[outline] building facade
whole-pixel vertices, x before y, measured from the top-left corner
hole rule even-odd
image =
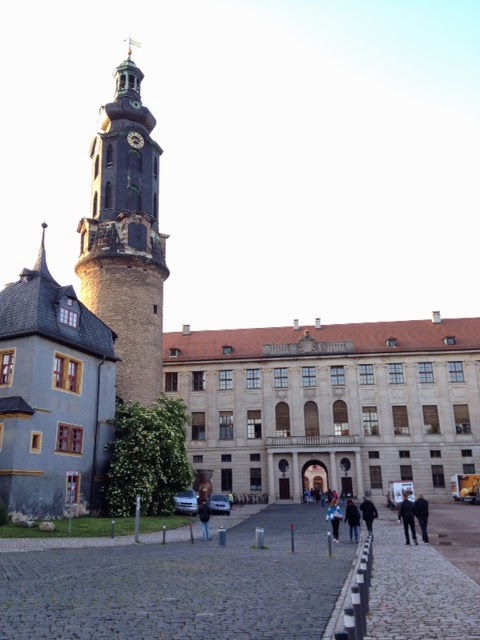
[[[77,227],[81,237],[80,255],[75,270],[81,282],[80,298],[85,305],[113,329],[118,335],[116,351],[120,359],[117,368],[117,395],[123,402],[135,401],[145,405],[151,404],[159,397],[162,387],[163,284],[169,274],[165,259],[167,236],[159,233],[160,157],[163,151],[150,135],[156,124],[155,118],[141,102],[141,85],[144,75],[130,57],[130,50],[128,58],[117,67],[114,74],[116,84],[114,101],[102,107],[100,113],[100,131],[92,141],[90,152],[92,163],[91,215],[82,219]]]
[[[51,276],[46,263],[44,237],[34,269],[23,269],[19,281],[11,284],[0,292],[0,500],[15,518],[40,518],[61,517],[73,510],[73,516],[102,509],[102,492],[110,456],[103,446],[114,439],[113,419],[115,414],[115,334],[80,302],[71,286],[60,286]]]
[[[358,496],[369,495],[377,502],[385,501],[389,481],[413,480],[417,493],[421,492],[432,501],[450,501],[450,476],[456,473],[472,473],[478,470],[480,451],[480,318],[444,319],[435,311],[431,320],[322,326],[318,318],[313,326],[300,326],[296,320],[292,327],[194,332],[186,324],[181,332],[164,333],[164,393],[184,399],[191,414],[188,444],[189,459],[197,473],[197,488],[229,493],[255,500],[264,495],[271,501],[282,500],[301,501],[306,488],[321,491],[332,489]]]

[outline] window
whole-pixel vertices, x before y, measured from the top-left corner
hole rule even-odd
[[[281,402],[276,405],[275,410],[276,433],[277,437],[290,437],[290,420],[289,407],[287,403]]]
[[[69,326],[73,328],[77,328],[78,324],[78,313],[72,309],[68,309],[62,306],[60,308],[60,322]]]
[[[221,492],[231,492],[233,489],[233,476],[232,469],[221,469]]]
[[[205,389],[205,372],[203,371],[194,371],[192,375],[193,391],[204,391]]]
[[[78,503],[80,495],[80,474],[68,474],[66,477],[66,490],[65,501],[67,504],[71,504]]]
[[[182,351],[178,348],[174,347],[169,349],[169,357],[176,357],[180,356],[181,352]]]
[[[233,440],[233,412],[229,411],[221,411],[219,417],[220,434],[219,437],[220,440]]]
[[[260,462],[261,458],[261,454],[259,453],[254,453],[250,454],[250,461],[253,462]]]
[[[387,346],[390,348],[396,348],[397,346],[397,338],[393,337],[389,337],[386,342]]]
[[[474,474],[476,473],[475,468],[475,464],[471,463],[466,463],[464,464],[463,465],[463,473],[466,474]]]
[[[419,383],[434,383],[433,363],[428,362],[418,363]]]
[[[369,468],[370,480],[370,484],[372,489],[382,489],[383,487],[381,468],[381,466],[370,466]]]
[[[0,351],[0,386],[11,386],[13,379],[14,362],[15,350],[9,350],[7,351]]]
[[[232,462],[232,455],[230,454],[225,454],[221,455],[221,462],[224,463],[228,463]]]
[[[331,381],[331,386],[345,386],[345,371],[343,366],[336,367],[330,367]]]
[[[406,450],[400,450],[399,453],[399,457],[404,459],[406,458],[410,458],[410,451]]]
[[[455,345],[456,344],[456,340],[455,336],[446,336],[444,339],[444,343],[449,346]]]
[[[388,365],[389,379],[389,384],[403,384],[404,382],[403,369],[403,365],[398,363]]]
[[[462,457],[472,457],[473,454],[472,449],[464,449],[460,451],[462,452],[461,453]]]
[[[262,491],[261,469],[259,468],[250,468],[250,491]]]
[[[407,407],[402,405],[392,407],[393,422],[395,435],[409,435],[410,433],[408,418]]]
[[[441,458],[441,450],[430,450],[430,457],[433,458]]]
[[[219,372],[219,390],[229,390],[233,389],[233,370],[224,370]]]
[[[288,368],[274,368],[274,388],[288,388]]]
[[[302,387],[314,387],[317,385],[316,378],[316,367],[302,367]]]
[[[437,405],[423,405],[422,408],[423,412],[423,416],[425,427],[425,432],[427,435],[440,433],[440,425],[439,420],[438,409]]]
[[[304,404],[304,415],[305,433],[306,437],[315,437],[319,436],[319,420],[318,407],[316,403],[317,402],[309,401]]]
[[[432,465],[431,470],[432,468],[432,479],[433,487],[438,488],[445,488],[445,481],[444,474],[443,465]]]
[[[203,455],[193,455],[193,456],[192,460],[193,464],[202,464],[203,462]]]
[[[448,364],[449,378],[449,382],[463,382],[465,381],[463,369],[463,362],[449,362]]]
[[[460,405],[453,405],[454,412],[455,428],[457,434],[471,434],[471,424],[469,414],[469,407],[465,403]]]
[[[109,168],[113,166],[113,148],[111,144],[107,146],[106,159],[106,167]]]
[[[379,424],[377,408],[376,406],[366,406],[362,408],[362,417],[364,433],[365,436],[375,436],[379,435]]]
[[[260,374],[260,369],[247,369],[246,374],[246,383],[247,389],[261,389]]]
[[[60,423],[59,422],[57,430],[56,452],[75,454],[81,454],[83,449],[83,436],[84,428],[79,426]]]
[[[413,477],[412,466],[410,465],[400,465],[400,477],[401,481],[413,481]]]
[[[333,413],[334,431],[334,435],[339,436],[349,436],[348,411],[347,406],[345,402],[341,400],[338,400],[333,403]]]
[[[95,159],[94,166],[94,177],[95,179],[98,175],[99,171],[99,156],[97,155]]]
[[[247,410],[247,435],[248,439],[258,439],[262,438],[262,429],[261,410]]]
[[[40,432],[32,432],[31,435],[30,453],[34,453],[38,454],[41,453],[42,443],[42,433]]]
[[[369,459],[379,459],[380,457],[380,452],[378,451],[369,451],[368,454]]]
[[[169,372],[165,374],[165,391],[168,392],[177,392],[178,390],[178,373],[176,372]]]
[[[359,365],[360,381],[360,385],[374,385],[374,366],[371,364],[365,364]]]
[[[231,355],[233,352],[233,347],[231,346],[224,346],[222,347],[223,355]]]
[[[205,412],[192,412],[192,440],[197,441],[205,441],[206,432],[205,425]]]
[[[81,390],[82,372],[82,366],[81,362],[63,354],[55,353],[54,365],[53,384],[54,388],[69,391],[75,393],[80,394]]]
[[[105,186],[104,195],[104,208],[107,209],[112,208],[112,187],[110,182],[107,182]]]

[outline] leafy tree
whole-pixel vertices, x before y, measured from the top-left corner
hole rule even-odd
[[[117,517],[134,515],[137,495],[141,497],[141,515],[157,515],[172,512],[174,507],[173,496],[193,483],[195,474],[187,459],[186,448],[186,425],[189,420],[186,404],[181,400],[173,399],[162,395],[152,406],[144,407],[137,403],[118,405],[115,418],[116,432],[116,440],[108,445],[113,451],[111,466],[107,475],[108,479],[106,497],[110,515]]]

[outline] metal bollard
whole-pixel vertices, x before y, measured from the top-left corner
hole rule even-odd
[[[364,570],[365,572],[365,581],[367,589],[367,595],[371,584],[370,575],[370,573],[368,567],[368,563],[366,554],[363,554],[360,563],[360,568]]]
[[[163,525],[162,530],[163,528],[163,537],[162,544],[166,544],[166,525]]]
[[[264,529],[262,528],[256,528],[255,533],[255,548],[259,549],[259,548],[263,549],[264,547]]]
[[[114,538],[115,538],[115,520],[112,520],[112,528],[111,537]]]
[[[359,587],[361,600],[361,604],[364,610],[367,615],[369,612],[369,608],[366,590],[365,587],[365,580],[364,571],[360,568],[357,572],[357,583]]]
[[[335,640],[347,640],[349,639],[349,635],[348,632],[344,631],[340,631],[342,632],[336,632],[334,636]]]
[[[291,523],[291,552],[293,553],[295,552],[294,533],[295,528],[293,523]]]
[[[355,626],[354,613],[353,608],[344,608],[344,625],[345,629],[348,633],[348,640],[357,640],[355,630]]]
[[[360,591],[358,586],[352,586],[351,589],[351,596],[352,604],[354,612],[356,634],[357,640],[362,640],[366,632],[366,616],[364,615],[364,611],[361,604]]]
[[[190,530],[190,534],[191,544],[194,544],[193,527],[192,523],[190,523],[189,526]]]
[[[219,530],[218,528],[219,545],[222,546],[226,546],[226,529],[224,528],[220,528]]]
[[[332,537],[330,532],[327,532],[328,550],[329,557],[330,556],[332,556],[332,543],[331,541]]]

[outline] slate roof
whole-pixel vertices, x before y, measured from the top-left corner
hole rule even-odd
[[[16,338],[21,336],[38,335],[91,354],[117,361],[114,349],[114,342],[117,336],[112,330],[79,301],[72,286],[62,287],[54,280],[47,268],[43,236],[42,243],[36,263],[32,270],[25,269],[21,272],[19,281],[9,285],[0,292],[0,340]],[[65,295],[77,301],[79,313],[79,327],[73,328],[60,322],[58,310],[60,300]]]
[[[6,414],[17,413],[33,415],[36,411],[25,402],[21,396],[12,396],[8,397],[0,398],[0,414]]]
[[[248,359],[266,359],[274,357],[303,356],[361,355],[404,354],[418,352],[433,353],[465,351],[480,351],[480,318],[460,318],[458,319],[442,319],[437,324],[429,320],[422,320],[324,325],[317,329],[314,325],[304,325],[295,330],[293,326],[226,330],[191,331],[189,335],[184,335],[180,332],[164,333],[163,358],[165,365],[177,362]],[[297,347],[305,337],[304,331],[309,331],[309,337],[313,343],[313,349],[303,351]],[[284,349],[284,353],[276,353],[274,349],[264,349],[268,345],[284,346],[293,345],[290,349]],[[224,346],[232,346],[232,355],[223,355]],[[455,337],[455,344],[449,346],[445,342],[445,337]],[[179,356],[170,356],[170,349],[180,349]],[[395,338],[396,347],[388,347],[387,340]]]

